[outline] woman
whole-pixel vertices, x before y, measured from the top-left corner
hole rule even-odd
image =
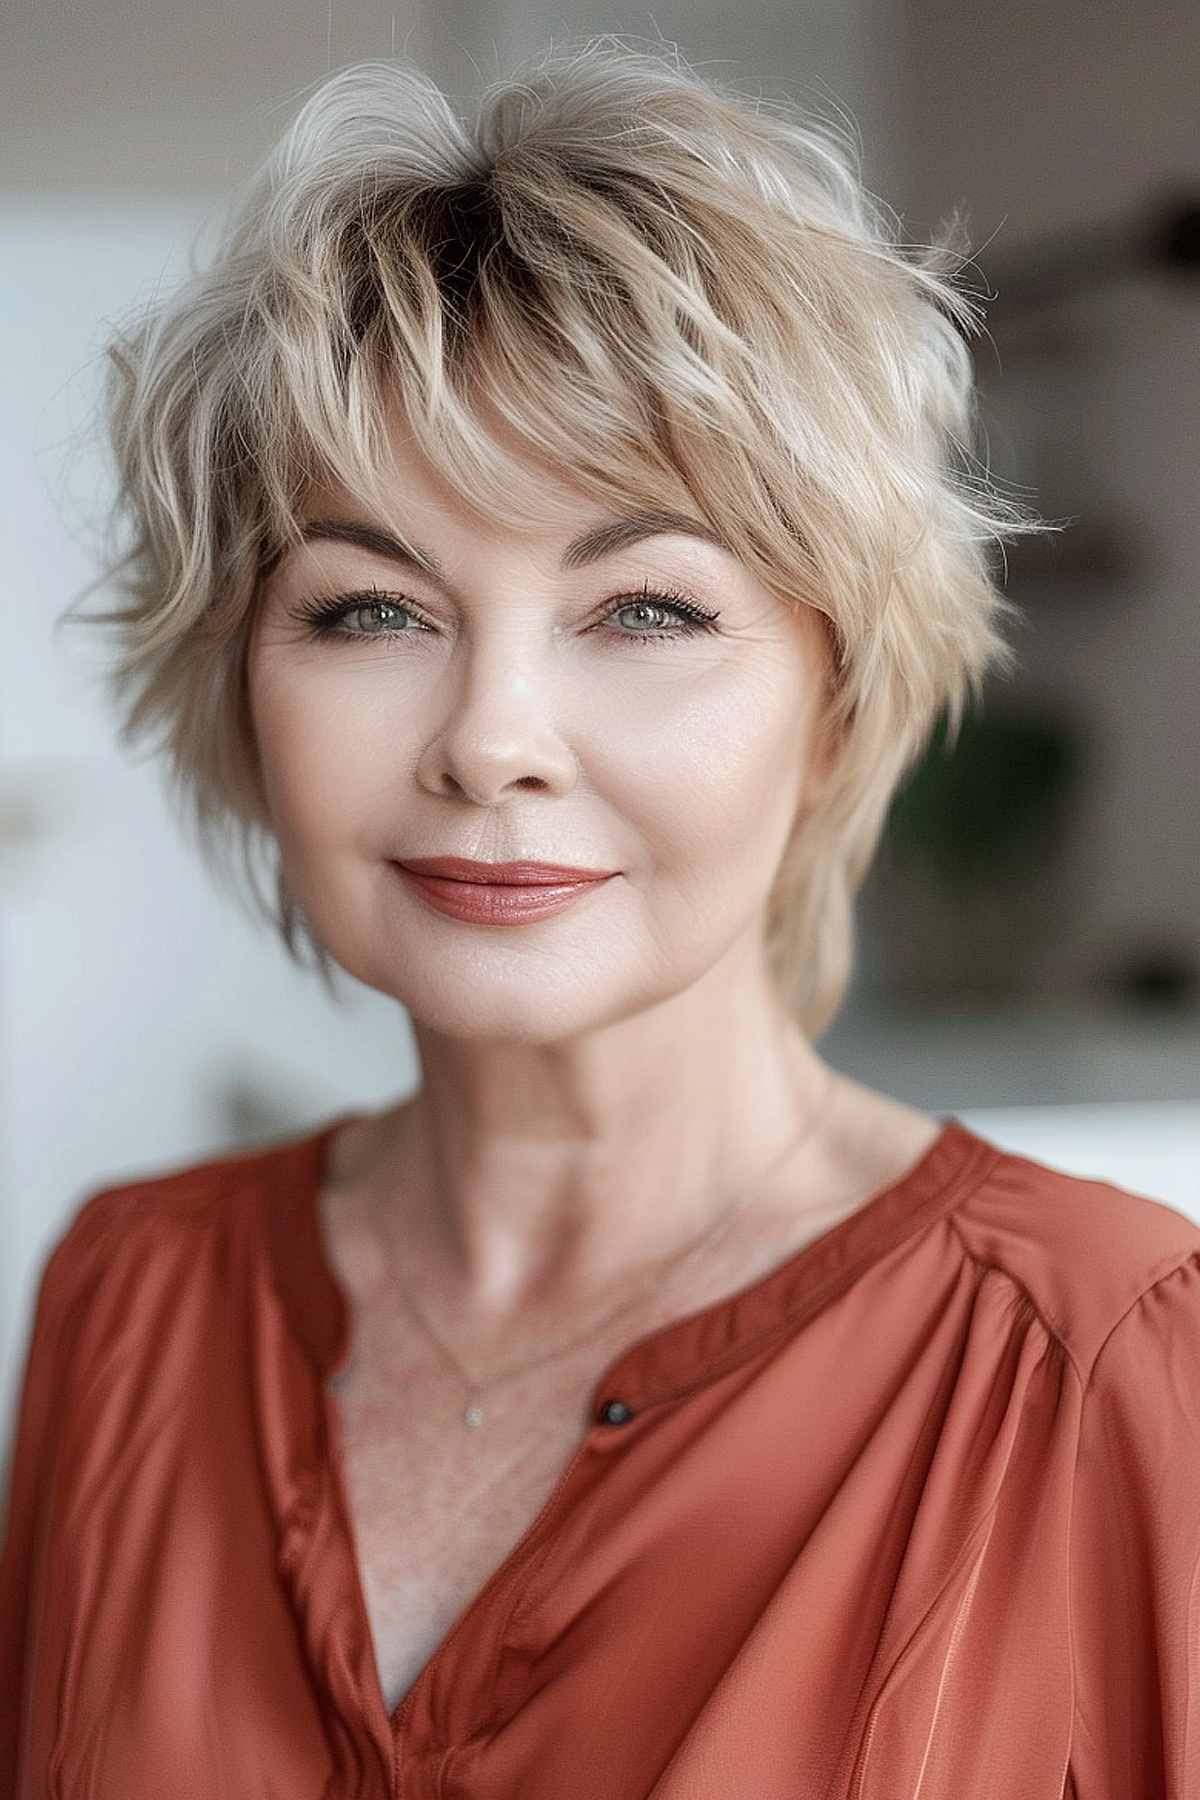
[[[850,980],[852,906],[893,792],[933,727],[1010,658],[985,543],[1038,528],[970,469],[972,309],[941,251],[903,251],[831,131],[721,93],[678,62],[596,43],[492,91],[468,131],[425,77],[387,63],[347,69],[314,93],[248,195],[213,263],[114,344],[109,420],[131,537],[117,681],[130,736],[155,722],[207,848],[274,851],[280,932],[402,1004],[412,1021],[423,1084],[396,1105],[89,1196],[45,1264],[22,1394],[1,1589],[5,1792],[25,1796],[462,1796],[464,1800],[1126,1799],[1199,1794],[1200,1231],[1155,1201],[1047,1168],[847,1079],[814,1049]]]

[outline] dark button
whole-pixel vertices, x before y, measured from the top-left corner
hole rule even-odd
[[[600,1415],[602,1422],[614,1425],[623,1424],[633,1417],[630,1407],[621,1400],[613,1400],[606,1403],[602,1409]]]

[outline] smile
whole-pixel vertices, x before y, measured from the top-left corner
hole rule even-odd
[[[444,916],[466,922],[496,925],[517,925],[542,919],[564,910],[587,892],[604,886],[611,876],[545,884],[485,883],[421,874],[394,863],[397,874],[428,904]]]

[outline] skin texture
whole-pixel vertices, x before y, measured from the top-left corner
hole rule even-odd
[[[562,548],[583,529],[616,516],[533,460],[528,475],[548,507],[546,526],[514,532],[477,516],[421,462],[396,422],[392,515],[375,520],[434,552],[447,584],[358,547],[318,541],[286,556],[263,589],[250,650],[248,687],[267,794],[292,894],[338,964],[407,1008],[423,1075],[416,1095],[345,1128],[332,1179],[357,1196],[370,1238],[376,1291],[403,1250],[408,1283],[419,1280],[424,1314],[476,1369],[516,1357],[554,1321],[599,1317],[631,1281],[692,1243],[768,1170],[759,1207],[786,1191],[792,1212],[843,1207],[911,1164],[937,1130],[926,1116],[859,1087],[827,1066],[774,999],[761,946],[763,912],[798,806],[816,805],[828,747],[818,725],[829,656],[823,620],[791,609],[722,548],[677,534],[658,535],[579,569],[561,567]],[[389,864],[394,858],[440,854],[554,861],[620,872],[556,917],[507,929],[459,922],[434,913]],[[318,638],[294,614],[304,602],[371,585],[416,616],[361,610],[344,622],[356,639]],[[689,633],[672,613],[637,611],[644,582],[721,613],[714,631]],[[364,520],[363,506],[330,487],[307,495],[303,516]]]

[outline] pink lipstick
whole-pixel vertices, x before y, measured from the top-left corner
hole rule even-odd
[[[520,862],[490,864],[452,857],[438,858],[414,858],[394,865],[407,883],[441,914],[461,921],[497,925],[514,925],[534,921],[558,913],[591,888],[601,885],[616,871],[587,870],[559,864]]]

